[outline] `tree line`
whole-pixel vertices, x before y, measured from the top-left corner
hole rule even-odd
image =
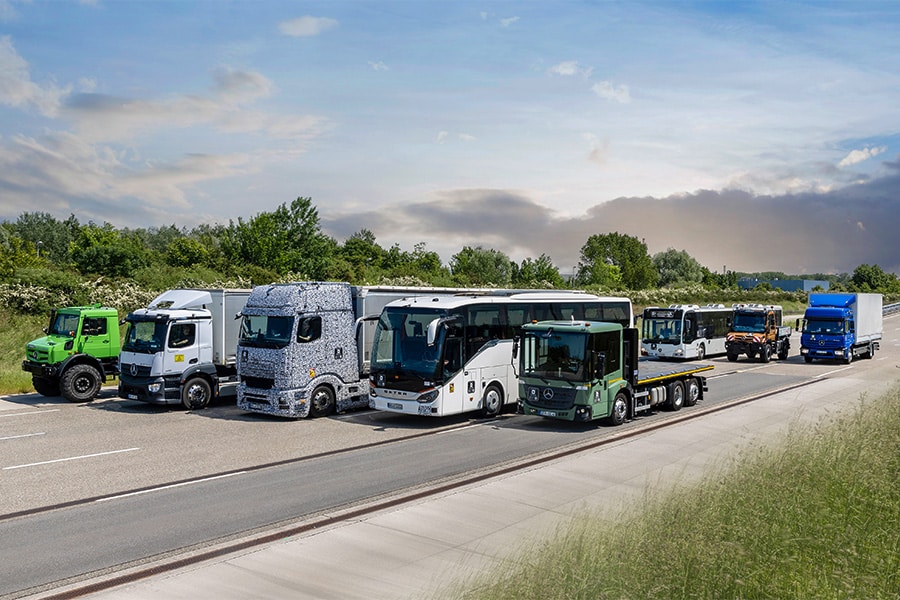
[[[546,253],[517,263],[497,249],[465,246],[446,264],[421,241],[409,252],[395,244],[385,249],[370,230],[362,229],[341,243],[322,232],[317,211],[310,198],[302,197],[246,219],[229,220],[229,224],[200,225],[189,230],[175,225],[134,229],[116,228],[109,223],[80,223],[74,214],[62,221],[45,212],[25,212],[15,221],[0,222],[0,283],[32,283],[69,277],[100,277],[131,280],[150,289],[177,287],[187,280],[198,284],[237,279],[255,285],[288,280],[332,280],[371,285],[401,282],[412,285],[475,287],[564,288],[639,290],[695,285],[711,289],[735,289],[741,276],[753,276],[760,279],[819,279],[829,281],[832,289],[900,293],[898,278],[875,265],[861,265],[851,274],[788,275],[783,273],[714,273],[683,250],[669,249],[651,256],[644,241],[618,232],[591,235],[582,247],[576,272],[565,278]]]

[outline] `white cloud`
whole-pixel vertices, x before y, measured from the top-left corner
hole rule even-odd
[[[888,149],[884,146],[879,147],[867,147],[860,150],[853,150],[843,159],[837,164],[841,167],[844,167],[859,163],[883,153]]]
[[[549,68],[549,72],[556,75],[565,76],[569,76],[580,75],[586,78],[590,77],[593,69],[589,67],[580,67],[577,61],[564,61]]]
[[[503,27],[507,27],[513,24],[519,20],[520,19],[517,15],[516,17],[505,18],[500,20],[501,26]]]
[[[628,86],[624,85],[615,86],[608,81],[603,81],[593,85],[591,89],[598,96],[605,99],[615,101],[624,104],[629,103],[631,99]]]
[[[436,142],[440,144],[443,144],[446,140],[449,135],[449,132],[445,131],[440,131],[436,137]]]
[[[60,88],[53,84],[39,85],[31,80],[28,63],[20,56],[14,47],[9,36],[2,36],[0,40],[0,103],[11,107],[29,110],[36,110],[44,116],[55,117],[58,112],[62,98],[70,92],[72,88]]]
[[[338,21],[330,18],[307,16],[303,16],[298,18],[281,22],[278,27],[282,34],[294,37],[308,37],[317,35],[338,25]]]
[[[381,61],[374,62],[372,61],[367,62],[371,68],[376,71],[388,71],[389,67],[385,63]]]
[[[461,133],[457,135],[459,139],[467,142],[474,141],[478,138],[470,134],[465,133]]]

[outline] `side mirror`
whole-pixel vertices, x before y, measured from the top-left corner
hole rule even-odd
[[[512,357],[514,360],[517,358],[519,346],[519,339],[518,337],[513,340]]]

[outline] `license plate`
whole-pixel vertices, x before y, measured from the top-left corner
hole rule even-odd
[[[542,410],[537,413],[541,416],[550,417],[556,417],[557,413],[553,411],[548,411]]]
[[[134,400],[138,400],[138,396],[135,394],[129,394],[126,396],[130,399]]]
[[[396,403],[389,403],[391,402],[387,403],[387,408],[393,410],[402,410],[403,408],[402,404]]]

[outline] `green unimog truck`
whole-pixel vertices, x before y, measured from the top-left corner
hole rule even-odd
[[[119,373],[118,358],[120,350],[119,318],[116,309],[95,304],[90,306],[68,307],[54,310],[51,314],[49,325],[44,331],[47,335],[29,342],[26,347],[26,358],[22,364],[22,369],[32,374],[32,382],[36,391],[45,396],[62,396],[71,402],[88,402],[96,397],[102,384]]]

